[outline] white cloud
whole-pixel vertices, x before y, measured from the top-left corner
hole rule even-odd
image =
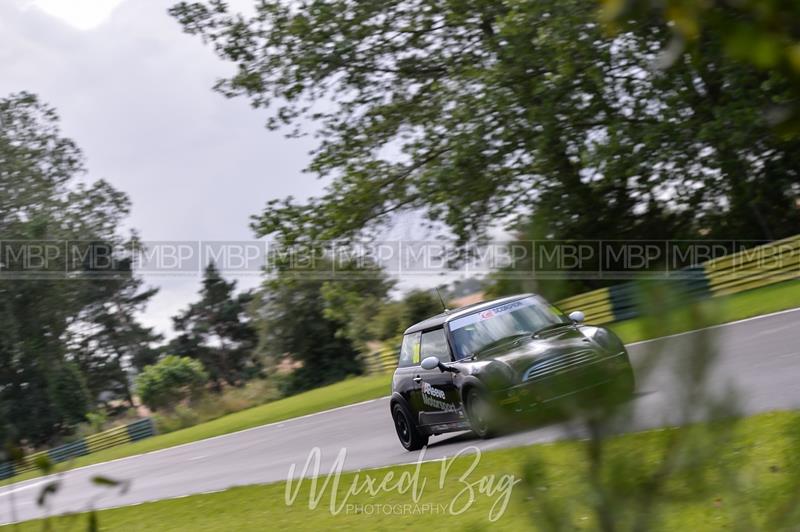
[[[77,29],[82,30],[92,29],[107,20],[112,12],[123,0],[28,0],[22,5],[28,8],[33,7],[62,20]]]

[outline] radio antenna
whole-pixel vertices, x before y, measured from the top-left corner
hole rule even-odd
[[[438,287],[435,287],[435,290],[442,306],[443,310],[444,313],[449,312],[449,310],[446,306]]]

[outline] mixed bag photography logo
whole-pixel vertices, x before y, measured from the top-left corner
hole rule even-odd
[[[322,472],[323,452],[318,446],[310,451],[301,471],[294,462],[289,469],[285,490],[285,502],[286,506],[305,505],[311,510],[328,510],[332,516],[357,514],[368,517],[381,515],[404,516],[428,514],[458,516],[470,511],[478,504],[489,505],[486,517],[489,522],[496,522],[506,513],[514,488],[522,479],[512,474],[476,475],[475,471],[481,460],[481,450],[475,446],[468,446],[451,456],[438,460],[425,460],[426,448],[422,449],[416,461],[399,471],[395,468],[384,468],[344,472],[348,449],[341,447],[328,472]],[[428,469],[423,472],[423,464],[435,462],[440,462],[435,472]],[[458,461],[464,467],[452,468]]]

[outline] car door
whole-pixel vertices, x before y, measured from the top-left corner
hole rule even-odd
[[[454,382],[454,373],[438,369],[426,370],[417,366],[418,373],[413,379],[419,383],[418,395],[420,408],[419,422],[423,425],[449,424],[460,421],[463,417],[461,410],[460,396]],[[420,361],[432,355],[436,357],[443,363],[448,364],[453,360],[444,329],[442,327],[422,332],[420,343]]]
[[[420,332],[416,332],[405,335],[402,342],[398,363],[398,367],[394,374],[392,388],[393,392],[399,393],[406,401],[412,410],[412,415],[417,415],[420,410],[420,382],[419,377],[420,369]]]

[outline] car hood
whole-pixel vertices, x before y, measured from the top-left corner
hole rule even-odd
[[[572,353],[576,351],[589,349],[604,352],[605,350],[591,338],[584,334],[578,329],[574,327],[565,327],[544,333],[536,337],[527,338],[486,352],[478,355],[477,360],[484,361],[496,361],[504,363],[513,369],[518,374],[524,373],[536,359],[546,356],[557,356],[561,354]]]

